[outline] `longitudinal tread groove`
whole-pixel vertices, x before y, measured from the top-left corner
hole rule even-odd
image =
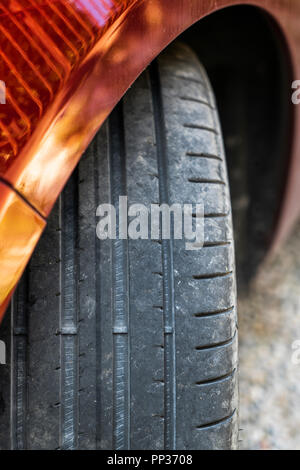
[[[113,431],[114,443],[114,449],[119,450],[130,449],[130,369],[129,362],[130,358],[129,341],[129,320],[128,265],[128,241],[120,239],[112,240],[112,274],[113,310],[113,345],[114,367],[113,375],[114,385],[113,400],[114,418],[114,427]],[[111,115],[109,121],[109,145],[110,167],[111,202],[119,214],[119,196],[126,196],[126,175],[123,112],[121,103],[115,109]]]
[[[175,316],[174,279],[173,254],[173,240],[171,235],[171,240],[162,240],[163,281],[164,332],[164,348],[165,368],[164,372],[165,376],[164,390],[165,408],[165,449],[176,449],[176,367]],[[152,89],[153,107],[158,164],[160,204],[169,204],[168,183],[168,174],[166,156],[167,151],[166,146],[165,128],[163,112],[163,106],[158,65],[155,60],[149,68],[151,91]]]
[[[101,344],[100,338],[105,332],[102,323],[105,320],[102,318],[101,305],[101,284],[102,278],[100,270],[100,267],[102,259],[101,248],[95,233],[95,256],[96,260],[95,273],[95,297],[96,303],[95,307],[96,325],[96,349],[95,353],[96,363],[96,383],[95,387],[96,403],[96,417],[95,434],[96,432],[95,441],[95,446],[97,450],[101,449],[101,439],[105,431],[103,428],[101,417],[103,404],[102,400],[101,385],[101,381],[102,365],[101,361],[102,357]],[[95,189],[94,200],[95,207],[97,207],[99,203],[100,188],[99,185],[100,177],[99,172],[100,160],[100,152],[98,146],[98,139],[95,139],[94,144],[94,157],[93,164],[94,176],[93,181]],[[107,124],[105,127],[105,135],[109,134],[107,133]],[[106,162],[107,172],[108,170],[109,162]],[[107,189],[109,192],[109,183],[107,183],[108,188]]]
[[[77,242],[78,214],[78,183],[77,172],[76,170],[60,199],[60,274],[61,291],[60,300],[60,334],[61,356],[60,374],[61,388],[60,425],[60,448],[66,450],[73,450],[77,448],[78,430],[78,352],[77,283],[77,264],[76,259],[78,251]]]
[[[25,450],[27,446],[26,439],[27,389],[27,377],[28,373],[27,366],[27,357],[28,351],[27,347],[28,333],[27,302],[28,282],[28,269],[18,286],[17,291],[13,299],[11,308],[12,314],[11,320],[12,322],[12,357],[11,355],[12,364],[14,364],[12,378],[12,389],[13,399],[11,403],[12,407],[11,412],[11,423],[12,449],[17,450]]]

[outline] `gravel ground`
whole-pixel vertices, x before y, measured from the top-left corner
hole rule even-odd
[[[242,430],[240,434],[240,448],[252,450],[285,449],[295,449],[300,450],[300,361],[293,360],[296,354],[292,347],[293,343],[299,339],[298,351],[300,351],[300,224],[299,222],[290,238],[275,258],[265,263],[247,295],[242,296],[239,301],[240,372],[240,426]]]

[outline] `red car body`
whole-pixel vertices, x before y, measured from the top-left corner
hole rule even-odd
[[[5,104],[0,104],[0,318],[2,317],[14,289],[40,237],[51,209],[82,154],[115,105],[148,64],[172,41],[193,24],[218,10],[235,5],[253,5],[265,11],[273,20],[285,45],[293,81],[300,80],[300,0],[294,0],[141,0],[0,0],[0,79],[5,85]],[[289,162],[281,204],[271,248],[276,249],[289,232],[300,212],[300,107],[290,100],[292,121]],[[294,90],[290,82],[291,96]]]

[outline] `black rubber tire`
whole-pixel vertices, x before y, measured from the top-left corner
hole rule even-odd
[[[48,227],[33,257],[13,300],[11,316],[7,315],[1,331],[1,339],[5,337],[10,355],[8,366],[1,366],[0,429],[0,447],[18,449],[232,449],[237,447],[237,341],[235,266],[229,189],[220,127],[213,94],[205,72],[193,52],[178,42],[168,48],[137,81],[97,135],[68,184],[50,218]],[[186,251],[184,240],[120,240],[100,242],[96,235],[96,207],[101,203],[116,202],[120,195],[128,195],[128,203],[205,203],[205,246],[197,251]]]

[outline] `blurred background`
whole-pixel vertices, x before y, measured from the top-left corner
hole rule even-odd
[[[256,279],[250,284],[248,292],[243,292],[239,300],[240,375],[240,440],[240,448],[252,450],[285,449],[300,450],[300,365],[293,364],[292,357],[294,351],[291,347],[295,340],[300,340],[300,223],[298,223],[290,237],[275,258],[263,264]]]

